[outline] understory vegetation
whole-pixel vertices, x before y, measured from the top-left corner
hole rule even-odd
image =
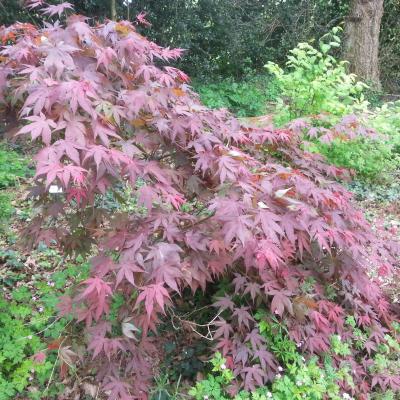
[[[20,23],[1,28],[0,89],[2,111],[17,118],[9,123],[17,134],[0,146],[0,399],[219,400],[327,400],[395,400],[400,398],[400,242],[400,103],[373,100],[367,85],[359,81],[335,55],[341,44],[341,28],[334,28],[315,43],[299,43],[288,55],[286,64],[267,63],[263,72],[247,70],[244,79],[225,78],[215,81],[198,78],[191,82],[187,74],[170,65],[180,58],[183,50],[160,47],[137,32],[140,26],[149,24],[143,13],[134,21],[92,23],[74,12],[69,2],[54,6],[31,0],[39,25]]]

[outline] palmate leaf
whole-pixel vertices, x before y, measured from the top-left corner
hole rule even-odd
[[[254,319],[249,312],[249,307],[243,306],[239,308],[235,308],[233,311],[232,316],[237,318],[239,326],[240,325],[244,325],[248,328],[250,328],[250,323],[254,321]]]
[[[32,9],[43,6],[44,2],[44,0],[26,0],[25,5],[30,9]]]
[[[264,372],[265,371],[271,368],[274,372],[278,370],[278,364],[273,354],[263,348],[260,348],[254,352],[253,359],[256,360],[258,359],[260,365]]]
[[[221,311],[223,311],[227,309],[233,310],[235,308],[235,304],[232,300],[230,296],[224,296],[226,297],[217,298],[213,305],[213,306],[218,308]]]
[[[109,284],[105,282],[99,277],[93,277],[95,278],[90,278],[83,282],[86,287],[84,291],[78,296],[78,299],[81,300],[91,299],[93,303],[94,307],[94,315],[95,321],[99,319],[103,313],[107,313],[109,308],[109,297],[112,293],[112,290]]]
[[[124,280],[128,281],[132,286],[136,287],[136,285],[134,277],[134,273],[141,273],[145,271],[140,267],[132,263],[126,262],[116,265],[117,274],[116,279],[116,287]]]
[[[47,7],[41,9],[41,12],[46,15],[52,16],[57,15],[60,17],[66,10],[73,10],[73,5],[68,2],[64,2],[56,5],[47,5]]]
[[[51,137],[52,131],[56,129],[58,125],[55,121],[51,119],[47,119],[43,113],[39,113],[41,115],[37,116],[26,117],[25,119],[30,122],[30,123],[19,130],[18,134],[25,134],[29,133],[34,141],[36,138],[41,137],[44,144],[49,145],[51,141]]]
[[[256,364],[252,366],[244,368],[243,371],[244,376],[245,374],[245,384],[248,389],[252,391],[254,391],[255,390],[257,386],[263,386],[266,376],[266,374],[260,366],[260,365]]]
[[[138,297],[136,301],[136,306],[140,306],[140,303],[144,302],[145,307],[148,319],[150,319],[153,313],[155,306],[158,306],[161,311],[164,312],[164,307],[170,301],[170,296],[168,292],[165,288],[162,283],[157,283],[159,284],[154,284],[143,287],[141,292]]]
[[[214,339],[223,338],[226,340],[233,334],[233,329],[231,325],[224,320],[225,319],[220,318],[215,324],[218,328],[216,330],[214,334]]]
[[[251,345],[253,350],[255,351],[259,348],[261,348],[264,346],[265,342],[266,341],[264,337],[260,335],[258,329],[253,329],[245,338],[245,342],[250,342]]]
[[[104,390],[109,391],[110,391],[109,399],[132,400],[136,398],[130,394],[131,385],[127,383],[123,382],[119,379],[109,376],[111,377],[108,377],[109,382],[104,386]]]
[[[277,292],[273,295],[273,297],[271,303],[271,311],[275,314],[281,316],[282,316],[285,310],[286,310],[291,314],[293,314],[293,310],[292,303],[289,297],[281,293]]]

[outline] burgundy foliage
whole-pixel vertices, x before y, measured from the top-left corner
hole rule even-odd
[[[155,350],[153,342],[158,323],[184,289],[206,290],[208,283],[217,281],[224,276],[232,277],[232,296],[241,295],[240,305],[228,296],[218,299],[215,306],[225,314],[215,321],[214,344],[230,361],[238,381],[248,390],[273,380],[280,366],[258,331],[254,317],[255,308],[268,309],[287,325],[290,335],[301,347],[303,354],[320,354],[328,349],[331,334],[352,335],[344,324],[345,315],[354,315],[360,325],[372,328],[368,350],[335,359],[337,366],[344,360],[352,365],[355,395],[364,399],[371,386],[398,386],[398,377],[369,376],[367,355],[382,341],[392,319],[389,304],[379,288],[379,277],[372,281],[366,273],[372,266],[388,273],[394,268],[399,246],[387,239],[378,239],[360,212],[353,206],[350,195],[335,179],[346,177],[347,171],[326,164],[321,156],[303,151],[302,138],[308,127],[299,120],[284,129],[246,127],[224,110],[209,110],[200,103],[185,74],[166,63],[181,56],[181,49],[162,48],[140,35],[131,22],[109,22],[91,27],[86,17],[69,15],[64,22],[45,23],[43,29],[22,23],[1,29],[0,36],[16,37],[15,43],[4,47],[1,53],[0,81],[2,101],[13,103],[25,125],[18,131],[40,141],[41,149],[36,156],[37,168],[32,194],[41,210],[24,231],[24,238],[33,245],[39,242],[54,243],[71,252],[98,252],[93,259],[91,276],[77,291],[75,299],[63,298],[60,309],[86,323],[89,349],[98,367],[98,377],[110,399],[145,398],[152,376],[150,361]],[[109,212],[101,201],[122,182],[129,184],[138,203],[138,213]],[[107,319],[112,295],[118,292],[127,300],[118,317],[126,335],[114,335]],[[310,136],[320,136],[327,141],[338,135],[366,134],[351,117],[332,130],[311,131]],[[54,19],[65,12],[70,15],[70,3],[51,6],[38,0],[30,2]],[[311,276],[316,282],[312,295],[305,295],[302,286]],[[327,300],[326,285],[332,285],[336,291],[336,300]],[[142,13],[136,23],[149,24]],[[59,194],[48,193],[56,184]]]

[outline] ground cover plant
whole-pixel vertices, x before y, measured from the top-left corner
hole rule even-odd
[[[29,175],[28,162],[20,155],[6,146],[0,146],[0,227],[2,230],[4,224],[12,214],[13,210],[12,204],[13,196],[9,188],[17,185],[20,180],[24,180]]]
[[[88,269],[82,262],[78,264],[67,261],[54,250],[43,246],[28,256],[12,249],[12,245],[1,238],[1,244],[9,246],[7,250],[0,250],[0,258],[2,266],[0,270],[0,279],[3,295],[0,301],[0,366],[0,400],[6,400],[16,398],[32,399],[59,398],[66,388],[65,379],[68,374],[76,375],[78,356],[71,348],[73,334],[77,333],[68,317],[60,318],[57,314],[57,305],[60,297],[68,291],[67,287],[77,283],[86,277]],[[54,271],[54,265],[64,263]]]
[[[330,378],[323,381],[334,395],[367,399],[369,394],[400,390],[400,379],[397,368],[374,368],[377,348],[395,349],[397,331],[393,322],[398,316],[379,286],[382,280],[396,271],[400,249],[388,234],[375,235],[361,212],[352,205],[351,194],[335,180],[347,178],[347,170],[326,164],[322,157],[304,150],[304,136],[318,137],[323,141],[369,133],[352,118],[346,118],[331,129],[312,129],[299,120],[282,129],[245,127],[226,110],[211,110],[202,105],[191,89],[187,75],[167,64],[181,55],[180,49],[161,48],[138,33],[134,24],[125,21],[91,25],[86,17],[74,15],[68,2],[53,6],[38,0],[29,3],[53,19],[39,27],[19,23],[1,30],[0,35],[14,40],[2,50],[1,76],[3,101],[17,110],[22,126],[17,135],[28,135],[39,142],[40,150],[36,155],[36,173],[30,193],[37,211],[26,225],[20,239],[27,245],[57,246],[66,254],[92,254],[90,276],[76,287],[72,295],[63,297],[59,305],[61,316],[74,316],[74,324],[84,327],[86,343],[85,358],[101,385],[101,393],[111,399],[146,398],[152,387],[154,360],[158,360],[157,329],[167,314],[173,313],[179,302],[225,280],[224,290],[215,301],[216,314],[207,325],[212,335],[212,343],[225,359],[229,370],[230,396],[272,386],[279,393],[282,357],[267,328],[277,323],[286,328],[285,341],[297,345],[311,377],[316,378],[316,370],[330,368]],[[131,195],[133,204],[109,209],[108,203],[121,200],[120,192]],[[140,14],[135,24],[146,24],[145,16]],[[358,326],[364,346],[357,346]],[[329,353],[332,359],[327,367],[323,362]],[[374,280],[368,275],[372,268],[377,271]]]

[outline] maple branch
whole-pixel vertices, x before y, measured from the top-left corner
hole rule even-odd
[[[144,153],[146,159],[149,159],[150,157],[149,153],[147,153],[147,152],[140,144],[136,143],[135,142],[135,147],[136,147],[143,153]]]
[[[155,160],[160,161],[164,159],[175,155],[177,153],[175,152],[171,153],[168,153],[154,158]]]
[[[214,339],[213,334],[210,327],[213,326],[213,325],[216,320],[221,314],[224,310],[221,310],[214,316],[212,320],[205,324],[199,324],[189,320],[184,319],[179,316],[175,314],[172,308],[169,308],[172,317],[171,322],[175,330],[179,330],[180,328],[176,326],[175,327],[174,318],[176,318],[183,325],[185,324],[189,326],[193,332],[194,332],[200,336],[200,337],[209,341],[213,341]],[[207,333],[208,334],[204,335],[197,330],[196,327],[202,328],[206,327],[207,329]],[[200,310],[195,310],[198,311]]]
[[[194,223],[183,228],[183,230],[184,232],[193,227],[199,225],[213,217],[215,214],[215,212],[212,212],[211,214],[207,216],[202,219],[197,221]]]

